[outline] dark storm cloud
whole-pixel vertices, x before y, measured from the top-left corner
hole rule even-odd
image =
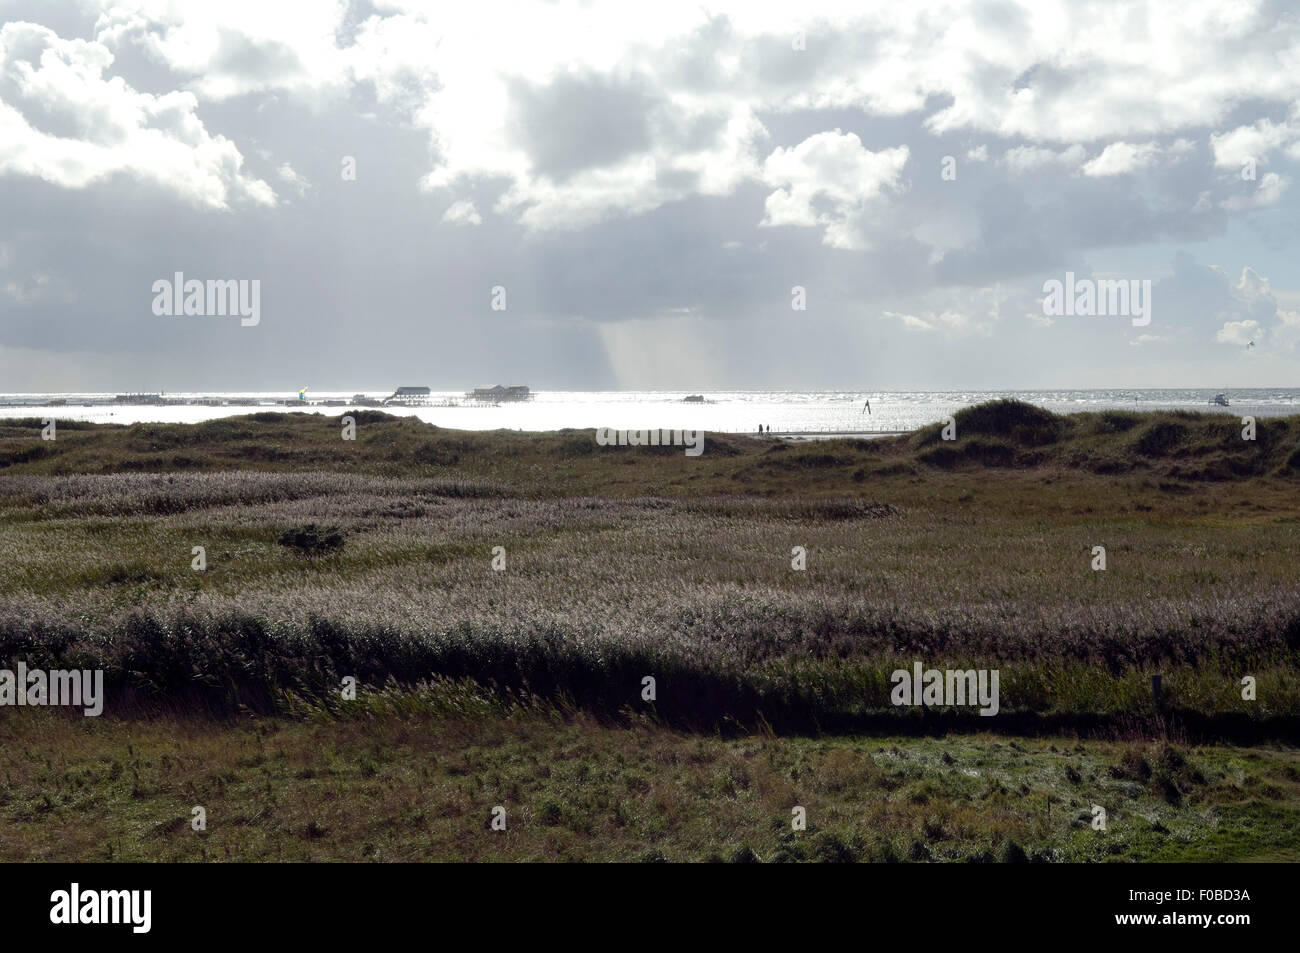
[[[589,73],[577,74],[565,73],[544,86],[517,79],[510,82],[512,131],[527,152],[537,173],[562,181],[579,171],[613,163],[647,149],[651,144],[651,112],[663,106],[640,78],[612,79]]]

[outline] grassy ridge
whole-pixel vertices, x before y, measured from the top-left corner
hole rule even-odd
[[[58,441],[42,444],[34,421],[0,424],[0,588],[0,657],[48,667],[105,666],[117,705],[278,711],[286,691],[329,699],[345,674],[371,687],[459,675],[569,701],[605,715],[639,709],[642,677],[658,679],[657,716],[687,726],[770,725],[779,730],[1004,731],[1106,730],[1173,720],[1195,737],[1294,737],[1300,715],[1297,456],[1300,418],[1260,421],[1256,442],[1242,441],[1238,418],[1214,414],[1086,414],[1061,417],[1011,401],[960,411],[956,441],[942,441],[938,426],[890,441],[789,444],[744,437],[707,438],[704,456],[687,459],[678,448],[600,448],[589,431],[542,435],[454,432],[375,412],[359,412],[356,442],[341,441],[339,419],[270,412],[194,425],[60,426]],[[996,718],[898,709],[888,704],[888,674],[919,659],[928,667],[1000,668],[1003,709]],[[347,543],[335,554],[313,559],[278,543],[307,523],[337,527]],[[1154,710],[1148,676],[1165,674],[1167,709]],[[1107,572],[1089,570],[1093,545],[1108,547]],[[1241,676],[1258,678],[1258,700],[1240,699]],[[207,548],[208,570],[190,571],[192,546]],[[808,570],[791,571],[791,547],[808,550]],[[507,548],[507,571],[490,570],[492,547]]]

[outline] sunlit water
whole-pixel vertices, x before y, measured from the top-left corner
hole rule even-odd
[[[1015,397],[1060,413],[1112,409],[1181,409],[1260,416],[1300,413],[1300,389],[1239,389],[1226,391],[1232,406],[1224,408],[1208,404],[1214,390],[1135,390],[911,392],[875,393],[829,392],[705,392],[706,404],[683,404],[684,392],[538,392],[530,402],[475,405],[458,392],[434,393],[432,401],[458,401],[459,407],[386,407],[388,413],[413,416],[444,427],[471,430],[512,429],[535,431],[594,427],[696,429],[711,432],[755,433],[761,424],[775,432],[887,431],[910,430],[942,419],[966,406],[1001,397]],[[253,398],[268,406],[140,406],[78,403],[101,401],[114,395],[0,395],[0,403],[42,401],[51,397],[67,399],[68,407],[0,407],[0,418],[33,417],[126,424],[141,422],[191,422],[268,410],[337,415],[348,412],[348,406],[281,406],[277,402],[297,397],[288,393],[172,394],[171,398]],[[310,392],[308,400],[351,399],[355,393]]]

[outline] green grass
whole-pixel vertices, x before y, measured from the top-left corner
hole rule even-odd
[[[140,720],[76,719],[29,709],[0,723],[6,757],[0,799],[0,860],[120,861],[443,860],[1012,861],[1300,860],[1300,755],[1294,749],[1201,747],[1137,740],[862,737],[711,736],[682,733],[640,717],[614,724],[534,700],[504,702],[465,685],[442,684],[416,692],[372,693],[334,714],[303,708],[295,716],[218,722],[182,716]],[[506,831],[490,830],[492,809],[505,807]],[[206,832],[189,826],[195,805],[206,809]],[[806,808],[807,830],[792,830],[792,808]],[[1106,809],[1106,830],[1093,829],[1093,804]]]

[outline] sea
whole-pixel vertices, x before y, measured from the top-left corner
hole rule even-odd
[[[1229,406],[1211,403],[1218,391],[1211,389],[1146,389],[852,392],[842,391],[702,391],[703,402],[687,402],[683,391],[537,391],[529,401],[488,404],[468,400],[462,391],[434,392],[424,406],[385,406],[384,412],[412,416],[442,427],[469,430],[553,431],[567,428],[690,429],[716,433],[756,433],[760,426],[773,432],[810,437],[907,431],[944,419],[964,407],[999,398],[1016,398],[1062,414],[1088,411],[1178,409],[1257,417],[1300,414],[1300,387],[1224,390]],[[296,392],[170,393],[163,395],[168,404],[117,402],[114,394],[0,394],[0,418],[36,417],[123,424],[146,422],[195,422],[268,410],[335,416],[349,412],[358,393],[380,400],[391,392],[308,392],[301,402]]]

